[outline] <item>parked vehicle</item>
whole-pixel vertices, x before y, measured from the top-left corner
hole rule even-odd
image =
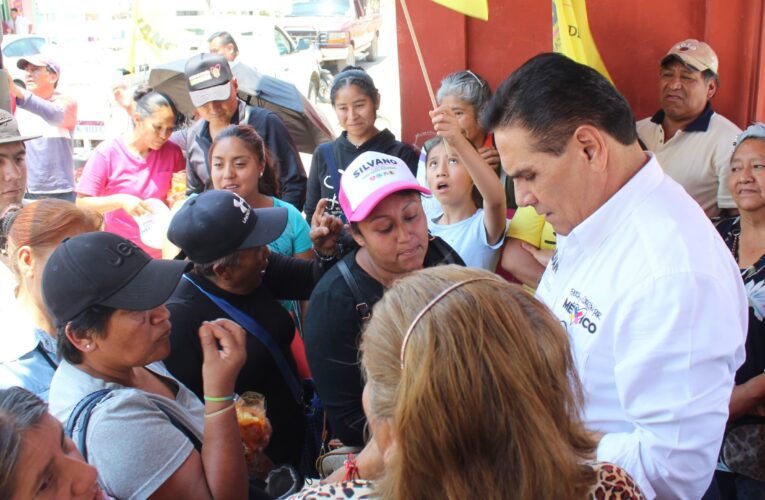
[[[312,102],[328,102],[332,78],[331,73],[320,66],[320,55],[314,42],[307,38],[295,40],[288,35],[283,28],[274,25],[274,39],[278,56],[272,68],[266,67],[262,68],[268,73],[274,73],[273,76],[291,82]],[[254,65],[259,68],[264,66],[262,62]]]
[[[313,102],[322,102],[322,69],[320,65],[320,55],[315,44],[308,38],[294,39],[270,17],[255,16],[237,19],[223,18],[204,19],[205,25],[209,27],[204,31],[205,42],[215,32],[223,30],[228,31],[236,41],[239,49],[238,60],[257,69],[260,73],[278,78],[294,84],[299,91]]]
[[[366,54],[367,61],[374,61],[378,55],[379,35],[382,19],[379,0],[293,0],[291,11],[283,18],[282,23],[290,35],[297,40],[307,38],[317,44],[321,53],[322,62],[336,71],[347,65],[354,65],[357,57]]]

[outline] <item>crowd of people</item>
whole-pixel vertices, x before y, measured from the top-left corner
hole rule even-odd
[[[77,183],[65,153],[71,149],[72,102],[54,92],[61,68],[46,55],[18,62],[28,75],[27,90],[9,83],[20,116],[0,111],[0,313],[4,320],[0,358],[0,498],[436,498],[765,499],[765,311],[765,124],[755,124],[742,131],[710,106],[719,85],[717,56],[706,43],[688,39],[673,46],[659,63],[660,111],[637,122],[626,99],[600,74],[559,54],[542,54],[528,60],[491,92],[487,81],[469,69],[444,76],[431,117],[435,135],[420,151],[375,126],[381,95],[363,68],[347,67],[336,75],[329,95],[343,134],[315,149],[307,176],[288,129],[276,113],[243,101],[226,53],[236,59],[236,43],[223,31],[210,38],[210,53],[189,58],[184,71],[196,116],[182,120],[172,96],[142,86],[124,106],[133,121],[132,133],[105,141],[93,151]],[[249,391],[266,398],[261,448],[252,453],[240,405]],[[317,484],[321,466],[320,447],[338,448],[342,462]],[[174,175],[186,172],[186,197],[172,197]],[[162,243],[146,238],[153,225],[162,229]]]

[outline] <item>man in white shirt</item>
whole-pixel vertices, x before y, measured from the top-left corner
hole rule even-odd
[[[20,14],[17,8],[12,8],[10,11],[11,20],[8,21],[7,24],[9,28],[9,32],[13,34],[27,34],[31,33],[31,26],[28,20],[24,16]]]
[[[230,66],[233,66],[238,63],[239,50],[236,41],[230,33],[226,31],[221,31],[212,34],[208,39],[210,53],[223,56],[229,61]]]
[[[688,39],[675,44],[661,60],[659,76],[660,109],[652,116],[639,121],[637,127],[639,137],[648,149],[654,153],[667,174],[684,187],[710,217],[716,217],[725,209],[735,209],[735,204],[727,187],[733,143],[742,130],[729,120],[713,111],[710,101],[716,94],[719,86],[717,55],[708,44],[694,39]]]
[[[493,129],[504,170],[514,181],[516,198],[520,206],[531,205],[550,222],[558,234],[557,251],[544,274],[536,294],[565,325],[585,393],[583,418],[597,439],[596,459],[619,464],[632,475],[649,498],[699,499],[710,485],[727,417],[735,372],[743,361],[747,319],[747,299],[735,261],[700,207],[662,170],[656,157],[641,150],[629,104],[602,75],[559,54],[543,54],[528,61],[499,87],[484,116],[488,129]]]

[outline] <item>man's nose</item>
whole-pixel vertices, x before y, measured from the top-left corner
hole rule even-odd
[[[537,200],[532,191],[524,186],[522,182],[514,181],[514,189],[515,197],[516,201],[519,206],[527,206],[536,204],[538,200]]]

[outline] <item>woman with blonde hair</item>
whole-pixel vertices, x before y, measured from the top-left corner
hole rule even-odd
[[[627,473],[613,464],[591,462],[596,443],[579,418],[582,394],[568,344],[567,334],[546,307],[522,290],[490,272],[451,265],[420,271],[398,281],[376,305],[361,342],[361,362],[367,381],[364,393],[365,412],[384,467],[376,482],[356,481],[342,487],[385,499],[432,498],[532,499],[543,498],[645,498]]]
[[[0,352],[0,387],[21,386],[47,401],[51,380],[58,363],[56,344],[56,328],[53,324],[43,301],[41,280],[44,267],[50,255],[60,242],[69,237],[85,232],[98,231],[102,218],[94,212],[78,208],[70,202],[57,199],[43,199],[7,212],[0,222],[0,239],[3,250],[3,262],[10,270],[16,282],[15,303],[7,309],[3,316],[2,348]]]

